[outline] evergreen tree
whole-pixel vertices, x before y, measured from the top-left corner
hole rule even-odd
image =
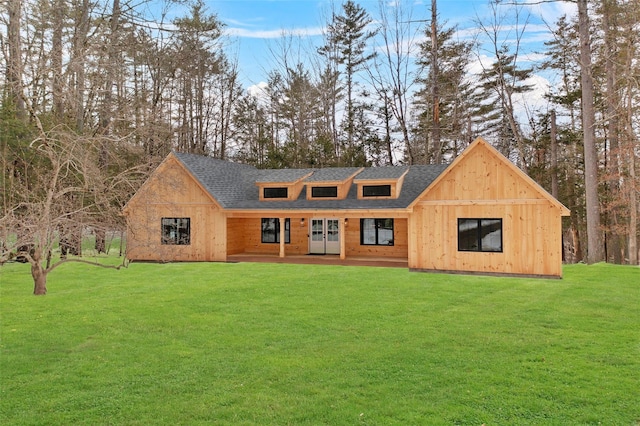
[[[357,103],[355,99],[356,75],[374,55],[374,53],[367,53],[367,43],[376,33],[366,30],[372,20],[365,9],[351,0],[347,0],[342,6],[342,14],[338,15],[334,14],[331,22],[328,26],[328,42],[320,51],[335,53],[335,59],[343,68],[345,78],[346,98],[346,109],[343,125],[346,135],[346,148],[354,151],[357,115],[359,115]]]
[[[470,102],[472,98],[473,87],[469,81],[467,70],[473,45],[469,42],[453,40],[456,31],[454,27],[447,28],[437,27],[436,38],[437,55],[434,56],[433,37],[426,38],[420,45],[420,53],[419,62],[427,71],[424,77],[417,79],[422,88],[415,94],[415,102],[420,112],[415,133],[417,139],[423,141],[423,148],[419,150],[421,159],[416,162],[423,163],[440,163],[443,159],[455,157],[473,139],[469,127],[472,111]],[[438,129],[438,138],[433,138],[433,129],[436,125]],[[434,85],[438,87],[437,96],[434,98]],[[434,64],[434,57],[439,62],[436,68]],[[438,123],[433,122],[437,119]]]

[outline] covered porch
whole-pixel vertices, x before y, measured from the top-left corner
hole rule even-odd
[[[307,254],[287,255],[283,258],[278,254],[250,253],[241,253],[227,256],[227,262],[236,263],[244,262],[267,263],[300,264],[329,265],[356,266],[370,266],[389,267],[408,268],[408,262],[407,258],[376,257],[356,256],[342,257],[336,254],[317,255]]]
[[[227,220],[226,251],[226,261],[247,261],[320,264],[397,265],[401,267],[408,267],[408,220],[397,212],[365,211],[357,212],[359,216],[316,211],[310,212],[247,212],[230,214]]]

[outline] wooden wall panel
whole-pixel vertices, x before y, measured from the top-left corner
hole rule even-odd
[[[246,232],[245,226],[245,222],[243,219],[233,218],[229,218],[227,221],[227,254],[229,255],[242,253],[244,252]]]
[[[488,149],[479,145],[476,149],[468,153],[467,157],[454,168],[450,170],[440,182],[426,194],[424,200],[488,200],[511,199],[542,199],[540,192],[528,182],[517,176],[515,172],[506,166],[503,161]]]
[[[411,221],[412,231],[408,232],[411,237],[410,247],[409,267],[413,269],[499,273],[556,276],[562,275],[561,247],[561,229],[560,212],[553,206],[542,204],[496,204],[477,206],[448,206],[426,205],[416,207]],[[457,242],[457,218],[503,218],[503,253],[464,252],[458,251]]]
[[[150,204],[136,210],[136,219],[129,222],[127,238],[127,257],[132,260],[165,261],[226,261],[226,218],[217,208],[211,205],[185,206]],[[167,245],[161,244],[161,221],[163,217],[190,218],[190,245]]]
[[[401,258],[406,259],[408,255],[408,235],[407,228],[408,224],[407,219],[402,219],[396,218],[394,221],[394,246],[360,245],[360,219],[350,219],[346,228],[346,257],[354,256],[361,257],[378,257]]]
[[[249,219],[238,219],[242,224],[244,232],[244,242],[242,252],[246,253],[263,254],[279,254],[280,243],[261,243],[261,218],[251,218]],[[290,243],[285,245],[285,255],[299,255],[308,253],[308,239],[307,235],[308,229],[308,221],[305,221],[304,226],[301,226],[299,218],[291,218],[290,237]]]
[[[175,158],[169,156],[130,202],[125,210],[128,224],[127,245],[127,257],[132,260],[167,261],[226,261],[226,217],[219,207],[188,173],[186,173]],[[189,245],[161,245],[161,221],[162,217],[190,218],[191,236]]]

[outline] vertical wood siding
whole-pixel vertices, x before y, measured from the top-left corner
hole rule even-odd
[[[184,169],[180,165],[175,158],[169,157],[157,170],[131,201],[126,210],[128,224],[127,245],[127,257],[132,260],[163,261],[226,261],[226,246],[227,228],[225,215],[217,205]],[[190,218],[190,245],[161,245],[161,221],[162,217],[181,218]]]
[[[409,220],[409,267],[415,269],[561,276],[562,270],[561,247],[561,210],[546,199],[538,188],[524,179],[491,150],[483,145],[478,145],[437,183],[414,208]],[[459,218],[502,218],[503,252],[498,253],[458,251],[457,222]]]

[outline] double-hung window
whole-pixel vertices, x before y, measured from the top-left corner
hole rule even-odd
[[[280,243],[280,220],[277,218],[261,218],[261,243]],[[290,243],[290,219],[286,218],[284,222],[285,230],[285,243]]]
[[[489,252],[503,252],[502,223],[502,219],[458,218],[458,251]]]
[[[164,245],[190,245],[190,218],[162,218],[161,223],[161,243]]]
[[[361,245],[377,245],[394,246],[394,219],[389,218],[387,219],[360,219],[360,237]]]

